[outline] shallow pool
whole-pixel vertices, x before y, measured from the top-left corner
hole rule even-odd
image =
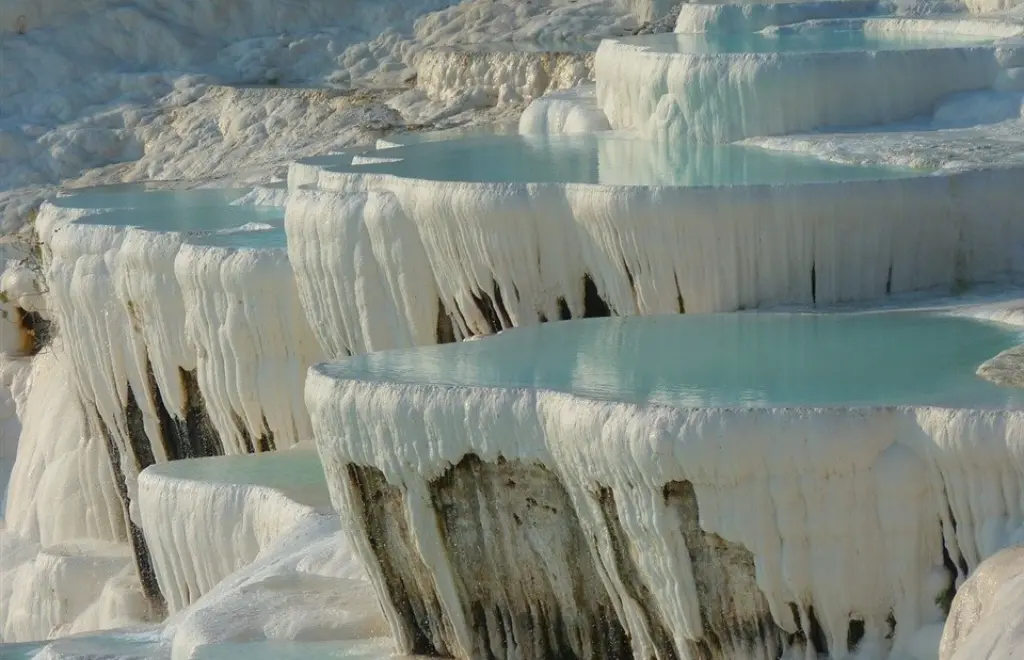
[[[193,245],[237,249],[249,248],[258,249],[277,249],[286,247],[286,236],[284,228],[280,226],[268,226],[257,229],[224,230],[218,233],[189,237],[186,242]]]
[[[616,39],[622,43],[636,45],[654,52],[703,54],[749,53],[784,53],[909,50],[985,45],[994,41],[991,36],[964,35],[926,31],[893,31],[877,32],[841,21],[839,25],[831,26],[827,24],[786,26],[755,32],[712,32],[681,34],[674,33]]]
[[[147,469],[148,473],[183,480],[217,484],[262,486],[280,491],[294,501],[314,507],[329,505],[329,497],[324,473],[317,452],[310,448],[301,448],[262,453],[178,460],[153,465]]]
[[[764,407],[927,405],[985,407],[1024,407],[1024,390],[997,387],[974,374],[981,362],[1024,340],[1020,329],[975,320],[922,313],[894,312],[886,313],[817,315],[789,314],[680,315],[558,322],[508,331],[481,341],[355,356],[331,370],[339,378],[430,384],[547,389],[605,400],[685,406]]]
[[[284,210],[277,207],[214,205],[186,205],[161,206],[124,208],[88,215],[75,222],[80,225],[92,225],[134,227],[153,231],[176,232],[209,232],[250,225],[275,227],[283,224]]]
[[[241,658],[249,660],[385,660],[411,658],[415,656],[394,656],[394,644],[389,638],[376,639],[341,641],[297,641],[293,642],[275,641],[224,643],[199,647],[192,655],[192,660],[235,660]]]
[[[486,135],[415,144],[370,152],[364,155],[386,157],[392,161],[338,166],[333,171],[386,174],[403,177],[447,181],[532,183],[579,183],[625,185],[716,186],[840,181],[905,177],[919,172],[901,168],[847,165],[810,157],[730,144],[681,144],[646,140],[619,133],[599,133],[590,135],[555,136]]]
[[[4,644],[0,643],[0,660],[31,660],[41,653],[44,658],[53,658],[111,660],[145,660],[164,657],[159,628],[149,629],[122,629],[87,633],[53,640],[22,643]]]
[[[86,209],[180,209],[207,206],[227,205],[247,193],[249,189],[214,188],[185,190],[173,189],[154,189],[152,184],[121,184],[73,190],[50,200],[53,205],[63,208]]]

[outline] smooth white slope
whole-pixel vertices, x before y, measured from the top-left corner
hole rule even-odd
[[[10,485],[0,553],[0,640],[9,641],[44,639],[53,635],[138,622],[150,616],[132,564],[121,507],[103,440],[85,432],[69,370],[70,363],[63,343],[58,341],[34,359],[27,398],[18,408],[23,427]]]
[[[1016,660],[1024,647],[1024,546],[1016,546],[999,552],[983,562],[957,593],[942,637],[939,660]],[[1018,541],[1024,541],[1024,528],[1021,528]]]
[[[252,563],[228,577],[190,607],[167,619],[163,636],[169,645],[171,660],[190,660],[205,647],[215,653],[214,644],[228,642],[356,640],[387,635],[386,624],[365,572],[334,515],[320,515],[307,518],[283,529],[284,533],[264,548]],[[238,649],[226,649],[223,657],[237,657]]]

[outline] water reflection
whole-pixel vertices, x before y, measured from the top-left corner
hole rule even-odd
[[[318,454],[311,448],[292,449],[252,455],[238,455],[181,460],[158,464],[150,468],[148,472],[178,479],[205,483],[262,486],[280,491],[295,501],[312,506],[326,506],[329,501],[327,484]]]
[[[975,376],[978,364],[1023,340],[1019,330],[967,319],[915,313],[853,314],[849,315],[755,314],[640,317],[553,323],[510,331],[481,341],[359,356],[339,365],[337,372],[343,377],[416,383],[543,388],[601,399],[685,406],[841,406],[874,405],[1024,406],[1024,390],[1001,388]]]
[[[900,168],[849,165],[820,160],[809,156],[775,152],[734,144],[694,144],[645,140],[626,134],[608,132],[588,135],[552,136],[488,135],[414,144],[369,152],[365,156],[387,158],[390,162],[365,162],[335,166],[334,171],[388,174],[404,177],[448,181],[530,183],[579,183],[627,185],[706,186],[875,179],[907,176],[912,171]]]
[[[236,200],[249,191],[249,189],[216,188],[185,190],[154,190],[147,184],[121,184],[113,186],[107,186],[74,190],[68,194],[49,199],[50,203],[60,208],[87,209],[160,209],[164,210],[183,209],[206,206],[225,206]]]
[[[731,53],[779,53],[902,50],[975,45],[991,43],[993,37],[926,31],[896,31],[872,33],[868,22],[866,30],[845,21],[838,21],[832,25],[824,24],[813,27],[801,25],[780,28],[759,32],[713,32],[682,34],[666,34],[618,39],[617,41],[643,47],[654,52],[708,54]]]
[[[87,216],[76,221],[76,224],[134,227],[155,231],[180,232],[203,231],[214,231],[254,224],[262,226],[283,226],[283,209],[277,207],[186,205],[176,205],[128,208],[109,211]]]
[[[238,248],[278,249],[286,247],[286,235],[283,226],[271,226],[269,224],[253,229],[225,230],[216,234],[207,234],[188,238],[186,242],[190,244],[209,247]]]

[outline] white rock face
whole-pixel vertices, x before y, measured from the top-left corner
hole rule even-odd
[[[436,49],[424,51],[416,59],[417,87],[435,99],[450,100],[470,89],[474,89],[501,102],[529,101],[549,92],[573,87],[592,80],[593,52],[562,52],[472,49],[468,47],[460,49]]]
[[[1024,645],[1024,547],[1018,546],[1003,550],[984,561],[958,591],[943,633],[939,656],[940,660],[966,660],[978,658],[989,660],[1011,660],[1018,657]],[[1019,539],[1024,541],[1024,528]]]
[[[134,567],[130,548],[125,544],[106,544],[98,542],[51,546],[40,551],[31,562],[21,566],[9,576],[12,586],[2,638],[9,640],[23,640],[34,639],[44,630],[43,637],[57,637],[92,628],[95,624],[116,626],[136,622],[137,611],[130,612],[133,616],[125,621],[105,613],[103,605],[97,603],[111,582],[127,569],[134,579]],[[138,589],[138,582],[136,578],[133,585]],[[84,621],[76,623],[81,616]],[[90,610],[101,610],[93,614]]]
[[[121,501],[118,497],[104,440],[85,432],[63,342],[58,340],[33,360],[26,399],[19,403],[19,415],[23,426],[8,493],[5,527],[0,533],[0,639],[6,642],[40,639],[83,631],[139,623],[155,615],[142,592],[132,559]]]

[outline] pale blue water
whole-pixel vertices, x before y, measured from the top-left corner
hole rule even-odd
[[[763,407],[927,405],[985,407],[1024,407],[1024,390],[999,387],[974,375],[983,361],[1024,340],[1020,329],[968,319],[913,312],[842,315],[782,314],[679,315],[560,322],[513,330],[479,341],[361,355],[329,368],[340,378],[429,384],[546,389],[605,400],[678,406]]]
[[[0,644],[0,660],[29,660],[35,657],[38,653],[46,644],[46,642],[29,642],[27,643],[20,643]]]
[[[255,249],[280,249],[286,247],[286,235],[283,227],[278,226],[273,228],[248,231],[235,231],[224,233],[202,235],[188,238],[186,242],[191,244],[205,246],[238,249],[250,248]]]
[[[408,659],[416,656],[393,656],[393,645],[390,639],[369,639],[365,640],[317,642],[285,642],[277,641],[225,643],[200,647],[192,656],[192,660],[376,660]]]
[[[551,136],[488,135],[414,144],[369,152],[365,155],[403,159],[398,162],[346,165],[330,168],[336,171],[389,174],[404,177],[446,181],[540,183],[604,183],[618,185],[713,186],[840,181],[904,177],[922,172],[899,168],[839,164],[810,157],[736,145],[696,144],[674,145],[639,139],[616,133],[600,133],[582,136]]]
[[[247,484],[260,485],[280,490],[297,501],[313,506],[329,505],[329,498],[325,476],[317,452],[311,449],[289,449],[280,451],[249,455],[237,455],[196,459],[187,459],[157,464],[147,468],[147,472],[187,480],[223,484],[243,485]]]
[[[994,38],[965,35],[937,34],[926,32],[908,32],[873,35],[844,23],[840,26],[781,28],[766,32],[713,32],[693,34],[664,34],[619,39],[624,43],[634,44],[655,52],[705,54],[748,53],[781,53],[908,50],[972,46],[992,43]]]
[[[69,194],[50,199],[54,205],[65,208],[100,209],[190,209],[195,207],[208,206],[227,205],[244,195],[249,189],[223,189],[219,188],[187,190],[166,190],[154,189],[148,184],[124,184],[120,185],[78,189]]]
[[[48,641],[8,644],[0,644],[0,660],[30,660],[45,648],[50,646],[49,657],[78,658],[93,660],[140,660],[157,657],[162,647],[159,630],[155,629],[122,629],[89,633]]]
[[[353,155],[360,153],[360,150],[343,150],[334,153],[302,158],[295,161],[296,163],[313,166],[328,167],[345,165],[351,162]]]
[[[197,232],[208,232],[238,227],[252,223],[279,225],[283,224],[284,210],[277,207],[210,205],[201,206],[162,206],[127,208],[109,211],[86,216],[76,221],[77,224],[135,227],[154,231]]]
[[[399,145],[409,145],[430,142],[436,142],[469,137],[483,137],[501,135],[518,135],[518,121],[514,122],[487,124],[478,124],[435,131],[407,131],[390,134],[381,139]]]

